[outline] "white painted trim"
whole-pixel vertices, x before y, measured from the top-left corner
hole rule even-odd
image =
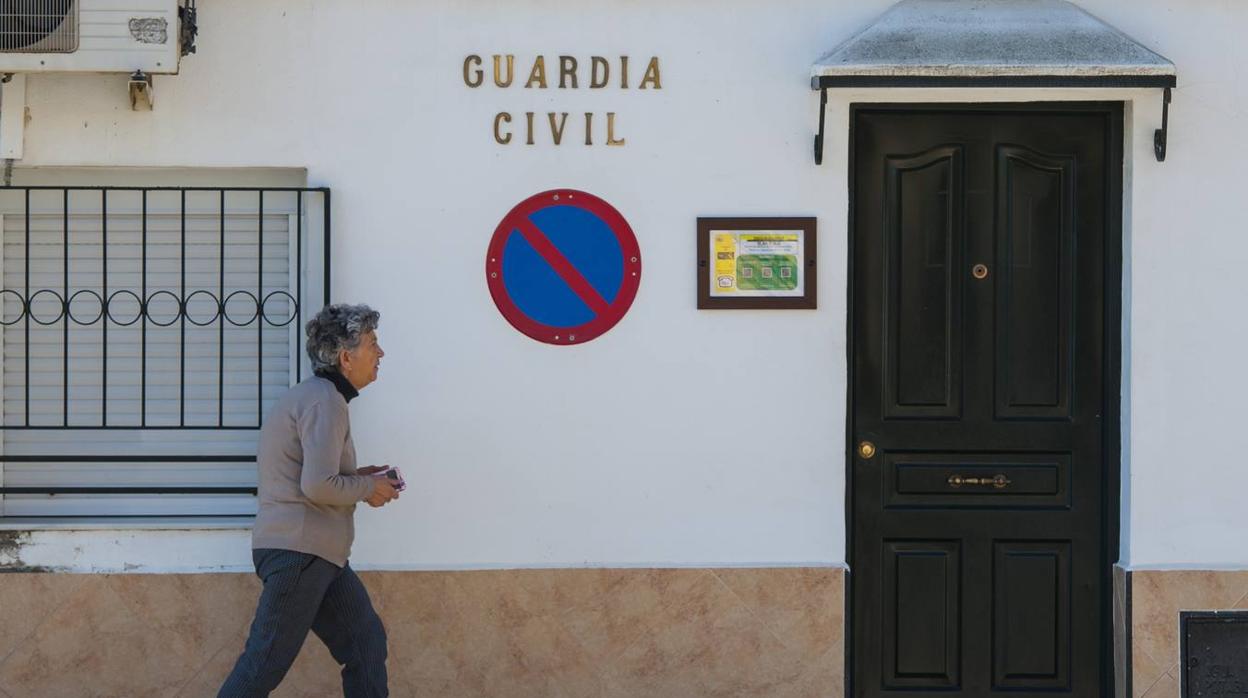
[[[1126,570],[1132,572],[1163,571],[1248,571],[1248,563],[1204,563],[1197,565],[1186,563],[1151,563],[1140,566],[1123,567]]]
[[[4,387],[5,387],[3,365],[3,360],[5,353],[4,335],[3,328],[0,326],[0,425],[3,421]],[[0,212],[0,276],[2,276],[4,265],[4,249],[2,232],[4,228],[4,213]],[[0,488],[5,486],[5,461],[0,460]],[[0,492],[0,522],[5,515],[5,495]],[[5,441],[3,433],[0,433],[0,457],[5,453]],[[3,299],[0,297],[0,319],[3,319]],[[0,120],[4,119],[0,115]]]
[[[849,162],[850,105],[858,103],[988,103],[1121,101],[1123,105],[1123,154],[1121,230],[1122,273],[1120,385],[1119,520],[1119,565],[1129,569],[1131,520],[1130,516],[1131,386],[1131,257],[1132,204],[1136,100],[1155,107],[1158,128],[1161,115],[1161,90],[1156,88],[828,88],[828,109],[836,112],[824,115],[829,126],[825,131],[824,167]],[[848,201],[850,180],[847,174],[844,191]],[[847,237],[837,244],[848,245]]]
[[[252,572],[250,533],[241,528],[188,529],[184,525],[166,530],[140,530],[136,529],[27,531],[17,533],[11,542],[12,551],[0,551],[0,569],[76,573],[146,573],[150,574]],[[500,563],[439,563],[411,564],[384,560],[352,562],[352,568],[364,571],[456,571],[531,569],[643,569],[804,568],[847,569],[843,562],[764,560],[746,562],[703,559],[688,561],[659,560],[639,562],[597,562],[593,564],[546,563],[531,564]]]
[[[294,212],[288,215],[288,269],[290,270],[287,291],[294,297],[297,286],[302,283],[304,271],[301,265],[301,250],[298,249],[297,228],[299,221],[299,212]],[[298,309],[299,299],[295,299],[295,305],[296,318],[288,324],[288,348],[290,359],[288,367],[288,384],[292,386],[296,384],[299,368],[304,361],[299,342],[301,329],[298,319]]]

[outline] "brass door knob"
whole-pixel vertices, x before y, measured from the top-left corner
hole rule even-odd
[[[876,447],[871,441],[862,441],[858,446],[858,452],[861,457],[868,460],[874,457],[876,453]]]

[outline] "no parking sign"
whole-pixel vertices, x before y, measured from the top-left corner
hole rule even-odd
[[[637,241],[625,218],[607,202],[583,191],[561,189],[539,193],[517,204],[500,222],[491,239],[486,260],[487,281],[493,300],[504,317],[519,331],[536,340],[557,345],[580,344],[602,335],[619,322],[633,302],[640,282],[641,258]]]

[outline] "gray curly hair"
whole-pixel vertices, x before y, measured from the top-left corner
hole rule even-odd
[[[365,304],[334,304],[323,307],[305,326],[306,349],[314,371],[337,370],[339,352],[343,350],[354,350],[359,346],[362,336],[378,327],[380,314]]]

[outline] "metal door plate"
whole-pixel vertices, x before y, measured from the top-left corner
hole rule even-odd
[[[1222,695],[1236,695],[1248,693],[1248,612],[1238,611],[1194,611],[1180,613],[1180,630],[1182,670],[1181,697],[1188,698]]]

